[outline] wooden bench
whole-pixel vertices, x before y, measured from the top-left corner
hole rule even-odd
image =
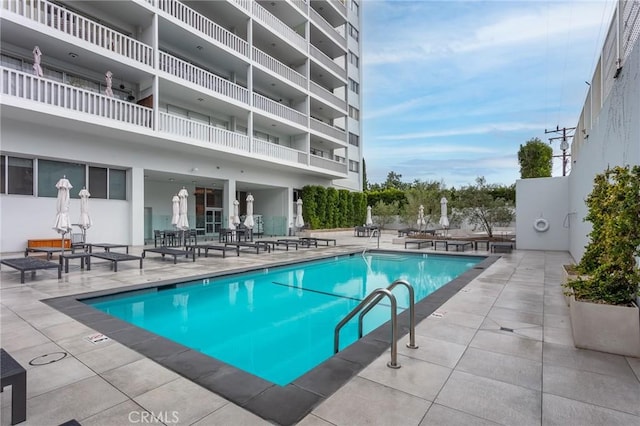
[[[80,253],[66,252],[63,254],[59,255],[59,261],[62,267],[64,263],[64,272],[68,274],[69,268],[69,260],[76,259],[80,259],[80,266],[83,271],[86,263],[88,271],[91,270],[91,266],[90,259],[91,255],[90,253],[82,252]]]
[[[114,252],[108,252],[104,251],[106,252],[89,253],[89,255],[100,259],[111,261],[113,268],[114,272],[118,272],[118,262],[124,261],[139,260],[140,264],[140,270],[143,266],[143,257],[128,254],[124,253]]]
[[[405,249],[407,249],[409,245],[416,245],[418,249],[420,249],[424,246],[433,246],[433,240],[427,240],[423,239],[421,240],[409,240],[405,241]]]
[[[172,256],[174,260],[174,264],[177,264],[177,256],[184,256],[188,258],[190,254],[194,263],[195,261],[195,250],[187,248],[186,250],[175,249],[171,248],[163,247],[144,249],[142,254],[142,258],[145,258],[147,252],[155,253],[163,255],[162,256],[163,261],[166,255]]]
[[[209,250],[220,251],[222,252],[222,257],[225,258],[227,251],[236,251],[238,257],[240,253],[239,247],[233,247],[224,245],[202,244],[195,244],[187,246],[189,248],[195,250],[197,249],[197,254],[199,258],[201,255],[201,250],[205,250],[205,257],[208,257]]]
[[[36,270],[43,269],[58,269],[58,279],[62,279],[62,264],[51,262],[36,258],[28,257],[24,257],[22,258],[4,259],[0,261],[0,263],[20,271],[21,277],[21,283],[25,282],[24,274],[28,271],[32,271],[32,276],[35,276]]]
[[[0,349],[0,362],[2,366],[1,373],[1,390],[8,386],[12,386],[11,405],[11,426],[26,421],[26,405],[27,385],[26,370],[10,355],[4,349]]]

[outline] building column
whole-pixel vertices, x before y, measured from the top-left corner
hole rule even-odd
[[[144,245],[144,203],[145,193],[144,189],[145,185],[144,178],[144,168],[135,167],[131,169],[130,178],[130,199],[129,203],[130,209],[130,231],[131,239],[130,244],[135,246],[140,245]]]
[[[224,182],[223,197],[223,215],[227,218],[223,228],[229,228],[229,220],[233,214],[234,210],[234,205],[233,203],[236,198],[236,179],[230,179]]]

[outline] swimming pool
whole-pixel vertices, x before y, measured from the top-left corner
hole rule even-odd
[[[145,282],[123,288],[114,288],[47,299],[43,302],[93,330],[103,334],[140,354],[264,419],[276,424],[289,425],[297,424],[316,406],[343,386],[364,368],[389,349],[391,338],[388,324],[384,324],[285,386],[281,386],[226,363],[100,311],[84,302],[89,299],[107,296],[135,295],[135,292],[162,291],[184,285],[184,279],[168,279],[163,281]],[[479,263],[415,304],[416,321],[420,322],[438,309],[445,302],[493,264],[500,256],[480,256],[458,255],[467,258],[479,259]],[[230,270],[233,264],[222,270],[190,277],[195,281],[214,278],[223,279],[248,270]],[[408,309],[398,315],[399,334],[407,333],[409,321]],[[413,255],[408,252],[372,249],[368,254]],[[299,265],[288,261],[279,263],[275,257],[270,266],[288,266],[294,268]],[[341,250],[342,254],[362,257],[362,250],[352,252]],[[319,253],[315,259],[333,259],[334,255]],[[381,274],[374,274],[368,284],[375,286],[375,279]],[[438,258],[444,255],[429,252],[428,257]],[[404,346],[404,336],[398,347]],[[307,284],[306,272],[302,281]]]
[[[440,256],[417,254],[369,253],[335,257],[297,264],[275,267],[215,278],[207,278],[83,301],[110,315],[224,362],[281,386],[285,386],[334,355],[333,350],[334,328],[354,307],[376,288],[385,288],[397,279],[407,280],[414,288],[417,302],[479,263],[483,258],[467,256]],[[365,334],[390,320],[390,307],[384,300],[368,313],[364,322]],[[357,316],[343,328],[340,334],[340,350],[357,341]],[[399,312],[409,307],[408,292],[404,287],[396,287],[393,292],[397,299]]]

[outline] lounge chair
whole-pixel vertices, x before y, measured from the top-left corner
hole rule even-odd
[[[195,262],[195,250],[191,249],[184,250],[176,249],[165,247],[158,247],[156,248],[144,249],[142,253],[142,258],[145,258],[147,252],[155,253],[163,255],[162,256],[163,261],[166,255],[172,256],[174,260],[174,264],[176,264],[178,256],[192,257],[192,261]]]
[[[0,263],[20,271],[21,277],[21,283],[25,282],[24,276],[25,272],[30,271],[32,272],[32,276],[35,276],[36,270],[43,269],[58,269],[58,279],[62,279],[62,263],[56,263],[43,260],[38,258],[28,257],[24,257],[22,258],[4,259],[0,261]]]
[[[334,247],[337,244],[335,239],[328,238],[312,237],[301,237],[300,240],[312,240],[316,242],[316,248],[318,244],[318,243],[322,242],[326,244],[326,246],[329,246],[329,242],[333,242]]]
[[[219,251],[222,253],[222,257],[225,258],[227,251],[236,251],[237,256],[241,255],[240,254],[239,246],[234,247],[230,246],[223,245],[207,244],[193,244],[186,247],[196,250],[197,248],[197,254],[199,258],[201,255],[201,250],[205,250],[205,257],[208,257],[209,250],[215,251]]]
[[[140,270],[143,266],[143,260],[144,254],[142,257],[128,254],[124,253],[106,251],[102,252],[91,253],[90,255],[97,258],[105,260],[111,261],[114,272],[118,272],[118,262],[125,261],[135,260],[139,260],[140,264]]]
[[[270,240],[261,240],[260,243],[264,243],[270,245],[272,250],[275,250],[277,247],[284,246],[288,252],[290,246],[295,247],[296,250],[298,250],[299,241],[292,241]]]
[[[224,244],[227,246],[235,246],[239,250],[243,247],[252,248],[256,248],[256,254],[260,254],[260,250],[270,252],[271,250],[270,245],[262,241],[256,242],[252,242],[236,241],[234,242],[228,242]]]
[[[415,245],[419,249],[420,249],[424,246],[432,246],[434,245],[433,240],[419,239],[417,240],[406,240],[405,243],[405,249],[406,249],[411,245]]]
[[[310,248],[312,244],[315,248],[318,246],[318,242],[314,239],[310,238],[306,237],[308,238],[292,239],[278,239],[278,241],[291,242],[296,242],[300,245],[298,246],[305,248]]]
[[[11,386],[11,426],[26,421],[27,393],[27,376],[25,368],[21,365],[9,354],[4,349],[0,349],[0,358],[2,367],[1,374],[1,381],[0,385],[3,390],[5,386]]]

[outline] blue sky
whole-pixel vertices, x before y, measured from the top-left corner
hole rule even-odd
[[[510,185],[520,177],[517,153],[520,145],[535,136],[546,142],[554,134],[545,134],[545,129],[573,127],[577,124],[593,73],[615,4],[610,1],[497,1],[364,0],[362,8],[363,124],[363,139],[367,176],[370,183],[383,183],[391,170],[402,175],[403,182],[442,180],[448,187],[472,184],[477,176],[484,176],[489,183]],[[561,175],[561,162],[557,158],[554,162],[554,176]],[[560,153],[559,140],[551,144],[556,154]]]

